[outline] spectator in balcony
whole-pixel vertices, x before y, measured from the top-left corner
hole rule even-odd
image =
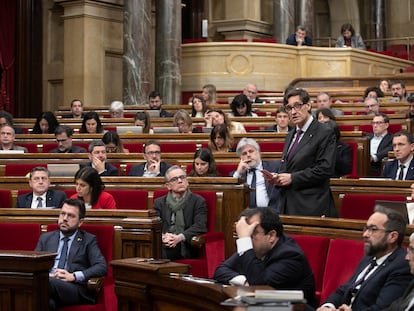
[[[228,115],[231,117],[258,117],[257,113],[252,112],[252,103],[250,100],[247,96],[243,94],[238,94],[240,95],[235,96],[230,105],[231,113]]]
[[[341,31],[340,29],[341,36],[339,36],[336,42],[336,47],[350,47],[363,50],[366,50],[366,48],[362,38],[360,34],[355,32],[355,31],[352,25],[348,23],[341,25]]]
[[[168,194],[159,198],[154,201],[153,208],[158,214],[162,221],[162,257],[174,260],[186,258],[198,258],[198,251],[191,246],[191,241],[193,237],[207,232],[207,206],[203,197],[190,191],[186,174],[179,166],[175,165],[167,170],[165,174],[165,184],[168,190]]]
[[[14,128],[9,125],[5,125],[0,128],[0,150],[23,150],[24,153],[27,153],[28,151],[26,147],[18,146],[14,144],[15,139],[15,135]]]
[[[392,143],[395,159],[385,163],[382,173],[382,177],[390,178],[396,180],[414,180],[414,162],[412,153],[414,149],[414,140],[412,134],[406,131],[400,131],[393,135]]]
[[[59,124],[54,114],[50,111],[45,111],[47,112],[42,112],[37,118],[34,126],[31,133],[34,134],[54,134],[56,128]]]
[[[189,176],[194,177],[217,177],[221,175],[217,172],[216,163],[213,154],[209,148],[201,148],[196,151],[194,155],[194,159],[191,172],[190,171]]]
[[[82,101],[78,99],[73,99],[75,100],[72,100],[70,105],[71,109],[71,114],[65,114],[61,117],[65,118],[82,119],[84,115],[83,110],[83,105]]]
[[[72,142],[72,136],[73,132],[71,127],[64,125],[59,125],[56,129],[54,134],[55,134],[56,141],[58,145],[57,147],[49,151],[51,153],[85,153],[87,152],[85,148],[78,146],[73,145]]]
[[[386,94],[390,92],[390,81],[386,79],[384,79],[380,81],[379,86],[379,87],[384,94]]]
[[[368,97],[372,97],[377,98],[375,99],[381,98],[385,96],[381,89],[380,88],[376,86],[372,86],[365,89],[364,94],[364,99]]]
[[[112,118],[124,118],[124,106],[122,102],[120,101],[113,101],[110,106],[109,111],[111,119]]]
[[[128,175],[131,176],[154,177],[160,177],[164,176],[167,170],[171,165],[161,160],[161,148],[159,143],[154,140],[150,140],[143,145],[143,156],[146,162],[141,164],[132,166],[132,167]]]
[[[272,130],[276,132],[287,132],[291,130],[292,128],[289,124],[289,116],[285,109],[283,105],[276,110],[275,119],[275,124],[271,126],[266,128],[266,130]]]
[[[85,114],[83,119],[82,122],[81,131],[79,132],[83,133],[92,134],[103,133],[104,131],[99,115],[94,111],[90,111]]]
[[[234,121],[231,121],[227,115],[221,110],[217,109],[211,111],[209,115],[210,117],[207,121],[206,127],[207,126],[208,127],[215,126],[221,124],[225,124],[231,134],[243,134],[247,133],[242,123]]]
[[[229,152],[233,151],[233,141],[234,141],[233,137],[229,131],[225,124],[220,124],[213,127],[211,132],[210,134],[209,147],[212,151],[213,153],[218,152]]]
[[[336,116],[340,115],[344,115],[344,113],[343,111],[330,107],[332,106],[332,102],[331,98],[328,93],[324,92],[320,92],[319,94],[318,92],[316,99],[317,107],[318,109],[323,108],[327,108],[331,110],[332,114]]]
[[[181,133],[186,133],[201,132],[197,128],[193,128],[192,122],[192,118],[191,117],[187,111],[183,109],[178,109],[180,110],[177,110],[173,118],[173,126],[178,128],[180,134]]]
[[[292,34],[287,38],[286,43],[286,44],[290,45],[299,46],[312,46],[312,41],[311,37],[307,36],[307,32],[305,27],[301,25],[298,25],[294,34]]]
[[[92,167],[97,171],[100,176],[118,176],[118,169],[111,164],[107,162],[107,157],[106,146],[102,140],[95,140],[90,143],[88,150],[88,155],[90,162],[85,164],[81,164],[81,168],[86,167]]]
[[[243,90],[243,94],[247,96],[249,100],[252,104],[255,103],[263,103],[263,100],[261,99],[257,96],[258,92],[257,86],[256,85],[252,83],[248,83]]]
[[[142,111],[138,111],[135,116],[134,121],[134,125],[137,126],[141,126],[142,128],[142,132],[146,134],[150,133],[151,135],[153,132],[153,130],[151,128],[151,119],[149,113],[144,110]]]
[[[152,91],[149,95],[149,109],[154,110],[159,110],[160,114],[158,115],[163,118],[166,117],[171,117],[174,115],[169,112],[161,108],[163,103],[162,101],[161,94],[157,91]]]
[[[128,154],[129,150],[125,148],[124,147],[122,141],[117,132],[112,131],[108,131],[103,135],[102,140],[105,145],[106,151],[106,153],[124,153]]]
[[[207,109],[207,106],[205,101],[203,97],[201,96],[196,95],[195,97],[194,95],[191,101],[192,105],[192,109],[191,116],[194,117],[200,117],[200,118],[204,117],[204,115]]]
[[[215,85],[211,84],[207,84],[202,87],[202,96],[206,103],[207,107],[211,107],[211,106],[216,104],[216,89]]]
[[[105,186],[102,181],[100,176],[96,170],[90,167],[84,167],[76,172],[75,177],[75,185],[76,193],[70,197],[80,199],[84,203],[86,208],[97,209],[116,209],[116,203],[112,195],[104,191]]]
[[[364,99],[365,114],[368,115],[372,115],[378,113],[379,113],[379,103],[377,98],[373,97],[368,97]]]
[[[16,208],[30,208],[34,209],[41,208],[60,208],[63,201],[67,198],[66,194],[62,191],[49,189],[50,185],[50,173],[46,167],[42,167],[38,166],[33,168],[30,172],[29,177],[29,185],[33,192],[22,194],[17,197]]]
[[[400,102],[406,100],[407,94],[405,84],[403,81],[399,80],[396,80],[392,82],[390,88],[391,88],[391,92],[393,97],[398,99]]]

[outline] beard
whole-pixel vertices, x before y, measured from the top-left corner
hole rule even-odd
[[[387,236],[383,236],[385,237],[376,244],[375,245],[371,243],[367,244],[364,245],[364,251],[367,256],[375,256],[379,253],[383,253],[387,250],[388,246],[386,242]]]

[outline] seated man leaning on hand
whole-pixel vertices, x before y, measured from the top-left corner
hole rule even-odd
[[[88,155],[90,162],[85,164],[81,164],[81,168],[86,167],[92,167],[97,171],[100,176],[118,176],[118,169],[111,164],[107,162],[107,156],[106,147],[102,140],[95,140],[90,143],[88,150]]]
[[[255,285],[268,285],[277,289],[302,290],[306,299],[308,304],[312,306],[316,306],[314,277],[309,264],[303,252],[293,239],[283,233],[283,227],[278,214],[274,209],[266,207],[259,207],[252,209],[248,209],[244,211],[236,225],[236,229],[238,237],[236,241],[237,247],[237,252],[221,264],[216,270],[214,274],[214,279],[224,284],[244,286]]]
[[[162,252],[163,258],[174,260],[185,258],[197,258],[198,254],[196,250],[191,247],[191,240],[194,236],[202,234],[207,232],[207,209],[205,199],[197,194],[192,193],[189,189],[186,173],[178,166],[174,165],[167,170],[165,177],[168,194],[159,198],[154,201],[153,208],[158,214],[162,221]]]

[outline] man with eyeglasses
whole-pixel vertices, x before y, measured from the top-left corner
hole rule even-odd
[[[256,85],[252,83],[248,83],[243,90],[243,94],[247,96],[251,103],[263,103],[263,100],[261,99],[257,96],[258,92],[257,86]]]
[[[393,149],[392,142],[392,135],[388,131],[389,123],[389,119],[387,115],[382,113],[375,113],[372,121],[372,125],[373,133],[367,133],[367,135],[370,140],[370,175],[375,176],[379,176],[381,173],[381,168],[382,160],[388,156],[388,152]]]
[[[379,103],[377,98],[371,97],[366,97],[364,101],[365,114],[367,115],[371,115],[377,113],[379,113]]]
[[[56,138],[56,142],[59,143],[57,147],[48,151],[51,153],[85,153],[87,152],[85,148],[78,146],[73,145],[72,142],[72,134],[73,134],[72,130],[73,129],[68,126],[64,125],[59,125],[55,130],[54,134]]]
[[[99,248],[96,236],[80,229],[84,221],[86,215],[86,211],[84,203],[78,199],[66,199],[63,203],[59,217],[57,222],[59,230],[43,233],[40,237],[35,250],[51,252],[57,254],[49,273],[49,310],[55,310],[66,306],[75,305],[96,304],[95,292],[88,289],[87,283],[90,278],[97,277],[101,277],[107,275],[107,263]]]
[[[207,208],[206,203],[203,197],[190,191],[186,173],[179,166],[175,165],[169,168],[165,174],[165,184],[168,190],[168,194],[158,198],[154,201],[153,208],[158,214],[162,221],[162,257],[174,260],[186,258],[198,258],[198,251],[191,246],[191,240],[194,236],[202,234],[207,232]]]
[[[362,234],[364,245],[365,256],[361,259],[354,273],[346,283],[338,287],[336,291],[330,295],[317,311],[321,311],[338,310],[342,311],[361,310],[384,310],[394,301],[400,297],[412,279],[409,266],[405,259],[406,251],[401,247],[404,237],[406,229],[406,222],[402,215],[395,211],[378,206],[368,220]]]
[[[146,162],[141,164],[132,166],[128,176],[154,177],[160,177],[164,176],[167,170],[171,165],[161,160],[161,149],[160,145],[157,141],[151,140],[143,144],[143,156]]]
[[[106,147],[102,140],[95,140],[90,143],[88,150],[88,155],[90,162],[85,164],[81,164],[79,168],[88,167],[92,167],[97,171],[100,176],[118,176],[118,169],[111,164],[107,162],[107,156]]]
[[[284,98],[284,106],[295,128],[287,134],[280,167],[278,172],[263,173],[266,179],[280,188],[280,209],[281,213],[289,215],[312,216],[321,216],[336,217],[337,213],[330,188],[330,178],[334,173],[336,154],[336,136],[332,127],[320,122],[312,116],[309,94],[304,89],[293,89],[288,92]]]
[[[414,139],[412,134],[407,131],[400,131],[393,135],[392,143],[395,159],[385,163],[382,173],[382,177],[390,178],[396,180],[414,180],[414,160],[412,152],[414,149]]]
[[[34,209],[43,208],[60,208],[63,201],[67,198],[66,194],[62,191],[49,189],[50,185],[50,173],[46,167],[41,167],[39,166],[32,169],[29,175],[29,185],[33,192],[22,194],[17,197],[16,206],[18,208],[30,208]]]
[[[316,307],[314,277],[312,271],[304,253],[292,238],[284,234],[283,229],[283,225],[276,210],[264,207],[260,207],[253,209],[247,209],[242,212],[241,216],[236,225],[237,238],[236,243],[238,251],[216,268],[213,278],[221,283],[239,286],[268,285],[277,289],[302,290],[309,306]]]

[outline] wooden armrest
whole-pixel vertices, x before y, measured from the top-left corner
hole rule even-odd
[[[93,291],[96,293],[99,293],[103,285],[103,277],[93,277],[89,279],[87,285],[88,290]]]
[[[191,246],[197,248],[202,248],[205,244],[205,236],[203,235],[197,235],[193,237],[192,236],[191,242]]]

